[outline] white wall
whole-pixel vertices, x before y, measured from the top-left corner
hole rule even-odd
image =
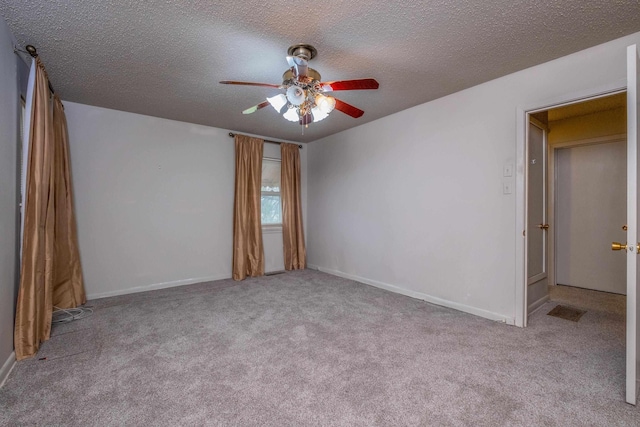
[[[18,213],[17,208],[17,152],[19,129],[19,118],[20,98],[18,70],[18,63],[19,59],[13,52],[14,40],[4,20],[0,19],[0,179],[0,339],[0,385],[3,382],[14,362],[13,349],[14,310],[17,294],[18,263],[17,240]]]
[[[89,298],[231,277],[234,182],[234,145],[226,130],[117,111],[68,102],[64,102],[69,127],[70,149],[80,250],[86,288]],[[265,256],[267,260],[267,271],[282,270],[282,255],[276,253],[282,250],[282,234],[265,235]],[[306,148],[301,152],[303,167],[306,171]],[[265,153],[280,147],[265,143]],[[305,175],[303,189],[307,187]]]
[[[503,182],[514,183],[515,178],[503,178],[503,165],[516,165],[516,125],[518,108],[544,107],[563,96],[576,97],[625,84],[627,44],[640,43],[640,32],[630,36],[503,77],[314,142],[309,146],[309,231],[308,242],[309,264],[321,269],[494,319],[514,323],[516,313],[516,286],[524,286],[516,280],[516,241],[523,230],[516,230],[516,193],[503,195]]]

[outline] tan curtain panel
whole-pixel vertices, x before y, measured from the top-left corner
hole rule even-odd
[[[72,308],[85,303],[86,299],[81,268],[78,243],[71,182],[70,162],[67,123],[62,102],[57,96],[54,97],[53,112],[54,140],[55,146],[53,174],[55,185],[55,263],[53,289],[53,306],[61,308]]]
[[[54,111],[50,99],[47,74],[40,60],[36,58],[36,67],[30,126],[29,151],[26,187],[26,197],[20,285],[17,303],[14,339],[16,358],[20,360],[35,355],[41,342],[50,338],[53,304],[60,304],[66,308],[84,303],[85,299],[78,254],[69,176],[69,160],[64,113]],[[55,141],[64,134],[64,140]],[[65,144],[64,150],[59,148]]]
[[[306,269],[306,253],[303,228],[301,194],[301,173],[299,147],[295,144],[281,143],[281,187],[282,209],[282,223],[284,254],[284,265],[286,270]]]
[[[235,151],[236,155],[235,174],[234,218],[233,229],[233,261],[232,272],[234,280],[242,280],[248,276],[252,277],[264,275],[264,256],[261,221],[261,182],[262,176],[263,140],[242,135],[235,135]]]

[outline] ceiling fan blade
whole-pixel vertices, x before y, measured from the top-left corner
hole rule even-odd
[[[289,65],[294,68],[297,77],[304,76],[308,76],[308,61],[303,58],[294,56],[287,56],[286,58]]]
[[[335,109],[340,111],[354,118],[360,118],[364,113],[364,111],[357,108],[336,98],[335,101]]]
[[[308,113],[301,117],[299,123],[302,125],[307,125],[313,122],[313,117],[311,112],[308,112]]]
[[[280,85],[275,84],[259,83],[252,82],[230,81],[220,81],[219,83],[223,84],[234,85],[240,85],[255,86],[266,87],[279,88],[282,86]]]
[[[379,84],[376,80],[371,78],[366,79],[346,80],[341,81],[325,82],[321,83],[321,86],[324,92],[336,91],[345,90],[356,90],[375,89],[379,89]]]
[[[271,104],[267,101],[265,101],[261,102],[261,103],[247,109],[242,112],[244,114],[251,114]]]

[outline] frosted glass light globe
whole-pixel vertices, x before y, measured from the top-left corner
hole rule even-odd
[[[301,105],[306,99],[306,95],[305,91],[301,88],[297,86],[290,86],[286,92],[286,98],[292,105],[297,106]]]
[[[296,109],[294,108],[289,108],[283,115],[284,118],[290,121],[294,122],[298,122],[300,118],[298,113]]]
[[[267,98],[267,100],[274,109],[280,113],[282,109],[286,104],[287,103],[287,99],[284,94],[278,94],[278,95],[271,97]]]
[[[312,108],[313,121],[316,122],[320,121],[327,117],[328,117],[328,113],[323,112],[320,108],[316,106],[317,107]]]
[[[327,115],[335,108],[336,103],[335,98],[322,95],[323,94],[318,94],[315,100],[317,108],[323,113]]]

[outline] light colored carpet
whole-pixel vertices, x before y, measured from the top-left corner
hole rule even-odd
[[[547,316],[555,301],[533,315],[528,328],[519,329],[318,272],[308,270],[237,282],[227,280],[92,301],[96,311],[92,317],[55,328],[53,338],[43,345],[38,357],[47,357],[46,362],[34,359],[18,363],[0,394],[0,425],[239,425],[363,425],[484,425],[489,426],[512,425],[639,425],[640,410],[624,403],[624,314],[590,308],[578,323]]]
[[[584,310],[595,310],[601,312],[607,312],[624,317],[626,312],[626,296],[607,292],[602,292],[563,285],[549,286],[549,294],[552,301],[573,306],[578,307]]]

